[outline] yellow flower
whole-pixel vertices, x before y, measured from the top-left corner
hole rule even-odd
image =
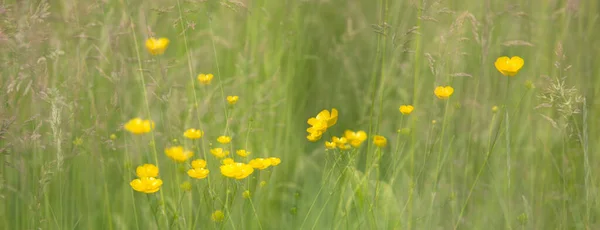
[[[316,118],[308,118],[310,119],[306,122],[310,125],[312,126],[307,129],[308,134],[309,133],[313,133],[321,135],[323,133],[327,130],[328,126],[327,122],[323,120],[319,120]]]
[[[223,221],[225,217],[224,213],[220,210],[217,210],[211,214],[211,219],[215,222],[219,222]]]
[[[146,44],[145,44],[148,51],[150,53],[153,55],[162,55],[168,46],[170,41],[166,38],[160,38],[158,39],[154,38],[151,38],[147,39]]]
[[[511,77],[516,75],[523,66],[524,65],[524,61],[521,57],[515,56],[511,58],[504,56],[498,58],[495,63],[495,66],[498,71],[505,76],[509,76]]]
[[[254,170],[250,165],[242,163],[236,163],[232,164],[224,165],[220,166],[221,174],[227,177],[238,179],[238,180],[243,179],[247,177],[251,174],[252,174]]]
[[[205,160],[201,159],[196,159],[191,162],[192,168],[196,169],[205,168],[206,168],[207,162]]]
[[[218,158],[223,158],[228,155],[229,155],[229,151],[226,151],[222,148],[212,148],[214,149],[210,149],[211,154]]]
[[[184,137],[185,137],[189,139],[198,139],[202,137],[203,135],[203,131],[195,129],[191,128],[193,129],[189,129],[184,132]]]
[[[134,134],[140,134],[147,133],[153,130],[155,126],[154,122],[150,120],[144,120],[140,118],[134,118],[127,122],[124,126],[125,129],[130,132]]]
[[[157,177],[159,173],[159,171],[158,167],[152,164],[143,164],[145,165],[138,166],[136,169],[136,175],[141,178],[146,177]]]
[[[326,149],[336,149],[337,146],[335,142],[331,141],[333,142],[330,142],[326,141],[325,144]]]
[[[334,136],[332,138],[332,142],[335,143],[340,150],[346,150],[350,149],[350,145],[346,144],[348,143],[348,139],[345,137],[341,137],[341,138]]]
[[[362,131],[354,132],[350,130],[346,130],[344,134],[344,136],[350,143],[351,146],[357,148],[367,139],[367,135],[366,132]]]
[[[453,94],[454,90],[451,86],[448,86],[444,87],[440,86],[435,88],[434,93],[439,99],[447,99]]]
[[[409,115],[414,109],[415,108],[411,105],[403,105],[399,107],[399,111],[403,114],[405,115]]]
[[[109,138],[112,140],[116,140],[117,139],[117,135],[115,134],[111,134]]]
[[[152,177],[141,177],[143,178],[135,179],[130,182],[130,186],[136,191],[146,193],[153,193],[159,191],[160,188],[163,183],[161,179],[159,179]]]
[[[251,194],[249,190],[245,190],[242,194],[243,198],[247,199],[250,198]]]
[[[237,149],[236,154],[242,157],[245,157],[251,154],[252,153],[248,151],[241,149],[243,150],[238,150]]]
[[[309,135],[307,137],[308,140],[312,142],[315,142],[322,138],[322,133],[309,133]]]
[[[198,179],[202,179],[207,177],[210,172],[208,169],[200,168],[195,168],[188,170],[187,173],[190,177]]]
[[[194,154],[193,152],[186,150],[181,146],[172,146],[174,147],[167,148],[165,149],[165,153],[168,157],[177,162],[184,162],[193,156]]]
[[[227,98],[226,98],[229,104],[232,105],[236,104],[239,99],[239,96],[227,96]]]
[[[267,168],[272,165],[270,164],[272,163],[271,160],[262,158],[254,158],[256,159],[252,159],[248,164],[253,167],[253,168],[262,170]]]
[[[222,144],[226,144],[230,143],[232,138],[228,136],[219,136],[217,139],[218,142]]]
[[[203,85],[209,85],[214,77],[213,74],[199,74],[197,77],[198,81]]]
[[[274,166],[276,166],[280,164],[281,163],[281,159],[276,157],[271,157],[267,159],[271,161],[271,165]]]
[[[231,164],[235,163],[233,159],[231,158],[227,158],[223,160],[222,163],[224,165]]]
[[[374,137],[374,144],[379,147],[385,147],[387,144],[387,140],[384,136],[376,135]]]
[[[319,113],[317,114],[316,119],[319,120],[324,121],[327,123],[327,127],[330,127],[336,124],[338,119],[338,111],[334,108],[333,108],[330,113],[328,110],[323,110]]]

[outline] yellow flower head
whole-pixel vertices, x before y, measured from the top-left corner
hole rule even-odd
[[[213,74],[199,74],[197,78],[199,82],[203,85],[209,85],[214,77]]]
[[[271,161],[271,165],[274,166],[276,166],[280,164],[281,163],[281,159],[276,157],[271,157],[267,159]]]
[[[357,148],[367,139],[367,135],[366,132],[362,131],[354,132],[350,130],[346,130],[344,134],[344,137],[349,141],[351,146],[355,148]]]
[[[321,139],[322,135],[322,133],[319,133],[315,132],[313,133],[309,133],[309,135],[307,137],[308,140],[312,142],[315,142]]]
[[[208,169],[200,168],[195,168],[188,170],[187,173],[190,177],[198,179],[202,179],[207,177],[210,172]]]
[[[220,166],[221,174],[227,177],[238,179],[238,180],[243,179],[247,177],[251,174],[252,174],[254,170],[253,167],[247,164],[241,163],[236,163],[232,164],[224,165]]]
[[[195,129],[191,128],[193,129],[189,129],[184,132],[184,137],[185,137],[189,139],[198,139],[202,137],[203,135],[203,131]]]
[[[250,198],[251,194],[249,190],[245,190],[242,194],[243,198],[246,199]]]
[[[374,144],[379,147],[385,147],[387,144],[387,140],[384,136],[376,135],[374,137]]]
[[[454,90],[451,86],[448,86],[444,87],[440,86],[435,88],[434,93],[439,99],[447,99],[453,94]]]
[[[146,47],[149,53],[153,55],[160,55],[164,53],[164,52],[168,46],[170,41],[166,38],[158,38],[160,39],[152,38],[148,38],[146,42]]]
[[[495,66],[498,71],[505,76],[509,76],[511,77],[516,75],[523,66],[524,65],[524,61],[521,57],[515,56],[511,58],[504,56],[498,58],[495,63]]]
[[[259,158],[254,158],[256,159],[252,159],[248,164],[253,167],[253,168],[262,170],[267,168],[272,165],[270,164],[272,163],[269,159]]]
[[[336,124],[338,119],[338,112],[334,107],[331,111],[331,112],[327,110],[323,110],[319,113],[317,115],[315,118],[318,120],[325,121],[327,125],[327,129],[328,128]]]
[[[238,150],[237,149],[236,154],[242,157],[245,157],[251,154],[251,152],[241,149],[242,150]]]
[[[181,146],[174,146],[165,149],[165,153],[168,157],[177,162],[184,162],[193,156],[194,154],[193,152],[186,150]]]
[[[145,165],[138,166],[136,169],[136,175],[141,178],[146,177],[157,177],[159,173],[159,171],[158,167],[152,164],[143,164]]]
[[[217,139],[218,142],[222,144],[226,144],[230,143],[232,138],[228,136],[219,136]]]
[[[405,115],[409,115],[414,109],[415,108],[411,105],[403,105],[399,107],[399,111],[403,114]]]
[[[215,222],[220,222],[224,220],[225,216],[225,215],[221,210],[217,210],[211,214],[211,219]]]
[[[337,147],[336,143],[332,141],[333,142],[330,142],[326,141],[325,144],[326,149],[336,149]]]
[[[134,134],[142,134],[147,133],[153,130],[155,126],[154,122],[150,120],[144,120],[140,118],[134,118],[127,122],[124,126],[125,129],[130,132]]]
[[[307,123],[312,126],[308,128],[307,131],[309,133],[319,134],[319,135],[323,133],[327,130],[328,126],[327,122],[323,120],[320,120],[316,118],[309,118],[307,122]]]
[[[216,157],[219,158],[223,158],[227,156],[228,154],[229,156],[229,151],[226,151],[222,148],[212,148],[214,149],[210,149],[210,153]]]
[[[201,159],[196,159],[191,162],[192,168],[197,169],[206,168],[207,162],[205,160]]]
[[[153,193],[159,191],[160,188],[163,183],[161,179],[159,179],[152,177],[141,177],[143,178],[135,179],[130,182],[130,186],[136,191],[146,193]]]
[[[236,104],[239,99],[239,96],[227,96],[227,98],[226,98],[229,104],[232,105]]]
[[[222,163],[224,165],[231,164],[235,163],[233,159],[231,158],[227,158],[223,160]]]
[[[333,136],[332,138],[332,142],[335,143],[340,150],[346,150],[350,149],[350,147],[352,146],[348,145],[348,139],[345,137],[339,137]]]

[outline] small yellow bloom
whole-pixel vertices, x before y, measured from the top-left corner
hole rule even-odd
[[[226,98],[229,104],[232,105],[236,104],[239,99],[239,96],[227,96],[227,98]]]
[[[188,181],[183,182],[180,186],[180,187],[183,191],[188,192],[192,190],[192,186],[190,182]]]
[[[163,183],[161,179],[159,179],[152,177],[141,177],[143,178],[135,179],[130,182],[130,186],[136,191],[146,193],[153,193],[159,191],[160,188]]]
[[[148,38],[146,42],[146,47],[149,53],[153,55],[160,55],[164,53],[164,52],[168,46],[170,41],[166,38],[158,38],[160,39],[152,38]]]
[[[229,156],[229,151],[226,151],[222,148],[212,148],[214,149],[210,149],[211,154],[218,158],[223,158],[227,156],[228,154]]]
[[[385,147],[387,144],[387,140],[384,136],[376,135],[374,137],[374,144],[379,147]]]
[[[202,137],[203,135],[203,131],[191,128],[191,129],[186,130],[184,133],[184,137],[188,138],[189,139],[198,139]]]
[[[347,144],[342,144],[344,145],[338,145],[338,148],[341,150],[347,150],[351,148],[351,145]]]
[[[399,107],[399,111],[403,114],[405,115],[409,115],[414,109],[415,108],[411,105],[403,105]]]
[[[247,164],[241,163],[236,163],[232,164],[224,165],[220,166],[221,174],[227,177],[238,179],[238,180],[243,179],[247,177],[251,174],[252,174],[254,170],[253,167]]]
[[[195,168],[188,170],[187,173],[190,177],[198,179],[202,179],[207,177],[210,172],[208,169],[200,168]]]
[[[317,115],[315,118],[318,120],[325,121],[327,124],[327,128],[328,128],[336,124],[338,119],[338,111],[334,108],[333,108],[330,113],[328,110],[323,110],[319,113]]]
[[[271,165],[274,166],[276,166],[280,164],[281,163],[281,159],[276,157],[271,157],[267,159],[271,161]]]
[[[307,131],[309,133],[314,133],[321,134],[325,132],[327,130],[328,126],[327,122],[323,120],[320,120],[316,118],[309,118],[307,122],[307,123],[312,126],[308,128]]]
[[[74,139],[73,144],[75,146],[79,146],[83,144],[83,139],[79,137],[78,137]]]
[[[127,122],[124,126],[125,129],[130,132],[134,134],[142,134],[147,133],[153,130],[155,125],[153,121],[149,120],[144,120],[140,118],[134,118]]]
[[[326,141],[325,144],[326,149],[336,149],[337,147],[336,143],[332,141],[333,142],[330,142]]]
[[[498,111],[499,110],[498,106],[493,106],[492,108],[492,112],[494,112],[494,113]]]
[[[348,139],[345,137],[339,137],[333,136],[332,138],[332,142],[335,143],[340,150],[346,150],[350,149],[350,147],[352,146],[348,145]]]
[[[434,93],[439,99],[447,99],[453,94],[454,90],[451,86],[448,86],[444,87],[440,86],[435,88]]]
[[[203,85],[210,85],[211,82],[214,76],[212,75],[214,74],[199,74],[197,77],[198,81]]]
[[[193,152],[186,150],[181,146],[174,146],[165,149],[165,153],[168,157],[177,162],[184,162],[193,156],[194,154]]]
[[[211,214],[211,219],[215,222],[220,222],[224,220],[225,216],[225,215],[221,210],[217,210]]]
[[[523,66],[524,65],[524,61],[521,57],[515,56],[511,58],[504,56],[498,58],[495,63],[494,62],[496,68],[499,72],[505,76],[509,76],[511,77],[516,75]]]
[[[232,138],[228,136],[219,136],[217,139],[218,142],[222,144],[226,144],[230,143]]]
[[[227,158],[223,160],[222,163],[224,165],[231,164],[235,163],[233,159],[231,158]]]
[[[117,135],[115,134],[111,134],[109,138],[112,140],[116,140],[117,139]]]
[[[367,139],[367,135],[366,132],[362,131],[354,132],[350,130],[346,130],[344,133],[344,137],[349,141],[351,146],[355,148],[357,148]]]
[[[267,168],[272,165],[270,164],[272,163],[269,159],[259,158],[254,158],[256,159],[252,159],[248,164],[253,167],[253,168],[262,170]]]
[[[267,185],[267,182],[266,181],[262,181],[259,183],[260,187],[263,187]]]
[[[138,166],[136,169],[136,175],[141,178],[146,177],[157,177],[159,173],[159,171],[158,167],[152,164],[143,164],[145,165]]]
[[[242,157],[245,157],[251,154],[251,152],[241,149],[242,150],[238,150],[237,149],[236,154]]]
[[[198,169],[201,168],[206,168],[207,162],[205,160],[201,159],[196,159],[191,162],[192,168]]]
[[[251,194],[249,190],[245,190],[242,194],[243,198],[247,199],[251,197]]]

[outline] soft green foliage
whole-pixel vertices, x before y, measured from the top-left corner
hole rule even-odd
[[[595,0],[520,1],[468,0],[236,0],[97,0],[7,0],[0,3],[0,229],[543,229],[600,229],[599,168],[600,108],[595,99],[600,91],[600,29],[598,25],[600,2]],[[231,155],[239,148],[253,152],[249,157],[280,157],[281,165],[253,173],[247,180],[226,179],[219,172],[219,161],[208,153],[220,135],[232,136]],[[188,165],[172,162],[163,152],[165,147],[183,144],[209,163],[210,178],[199,180],[187,177]],[[163,185],[159,193],[149,194],[134,192],[128,183],[135,178],[135,167],[148,163],[158,164]],[[339,109],[339,120],[318,143],[306,141],[306,119],[330,107]],[[369,138],[360,149],[349,152],[325,151],[324,142],[348,129],[367,131]],[[499,56],[521,56],[526,63],[515,77],[505,77],[493,67]],[[155,120],[157,129],[146,135],[131,135],[122,127],[131,117]],[[163,56],[152,56],[145,51],[144,42],[150,36],[170,38],[170,44]],[[433,93],[435,86],[452,85],[455,93],[447,100],[438,100]],[[186,140],[182,133],[190,127],[205,131],[199,140]],[[211,85],[201,86],[195,77],[202,72],[215,74]],[[379,149],[371,143],[374,135],[386,136],[389,145]],[[409,116],[398,112],[399,105],[413,105],[415,109]],[[223,210],[223,222],[210,220],[215,210]],[[226,95],[239,95],[236,105],[226,104]],[[241,194],[250,190],[248,200]]]

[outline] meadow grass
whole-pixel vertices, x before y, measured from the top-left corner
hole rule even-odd
[[[599,103],[595,99],[600,90],[598,58],[600,53],[600,2],[592,0],[504,1],[482,0],[370,0],[356,1],[334,0],[173,0],[169,1],[111,0],[78,1],[74,0],[4,0],[0,4],[0,229],[600,229],[598,194]],[[245,179],[237,180],[221,176],[220,163],[209,151],[222,146],[237,163],[260,157],[279,157],[282,164],[255,171]],[[136,168],[146,163],[158,166],[163,183],[159,191],[147,194],[133,190],[129,183],[136,178]],[[307,141],[307,119],[335,107],[340,113],[336,124],[328,128],[319,141]],[[344,135],[345,130],[364,130],[368,137],[358,148],[325,150],[325,142]],[[502,76],[493,63],[501,56],[521,56],[526,64],[514,77]],[[123,128],[134,117],[155,121],[154,130],[136,136]],[[173,162],[163,151],[170,146],[183,146],[196,154],[184,163]],[[206,159],[210,173],[206,179],[194,179],[186,173],[193,159]],[[163,55],[151,55],[144,45],[149,37],[165,37],[171,41]],[[449,84],[455,91],[447,100],[437,99],[433,89]],[[182,134],[191,127],[205,131],[202,139],[188,140]],[[210,85],[202,85],[196,78],[200,73],[215,75]],[[387,146],[381,147],[373,143],[374,135],[386,136]],[[412,114],[400,114],[400,105],[414,105]],[[216,141],[221,134],[233,137],[226,146]],[[246,159],[235,154],[239,148],[252,152]],[[231,106],[225,97],[239,95],[239,101]]]

